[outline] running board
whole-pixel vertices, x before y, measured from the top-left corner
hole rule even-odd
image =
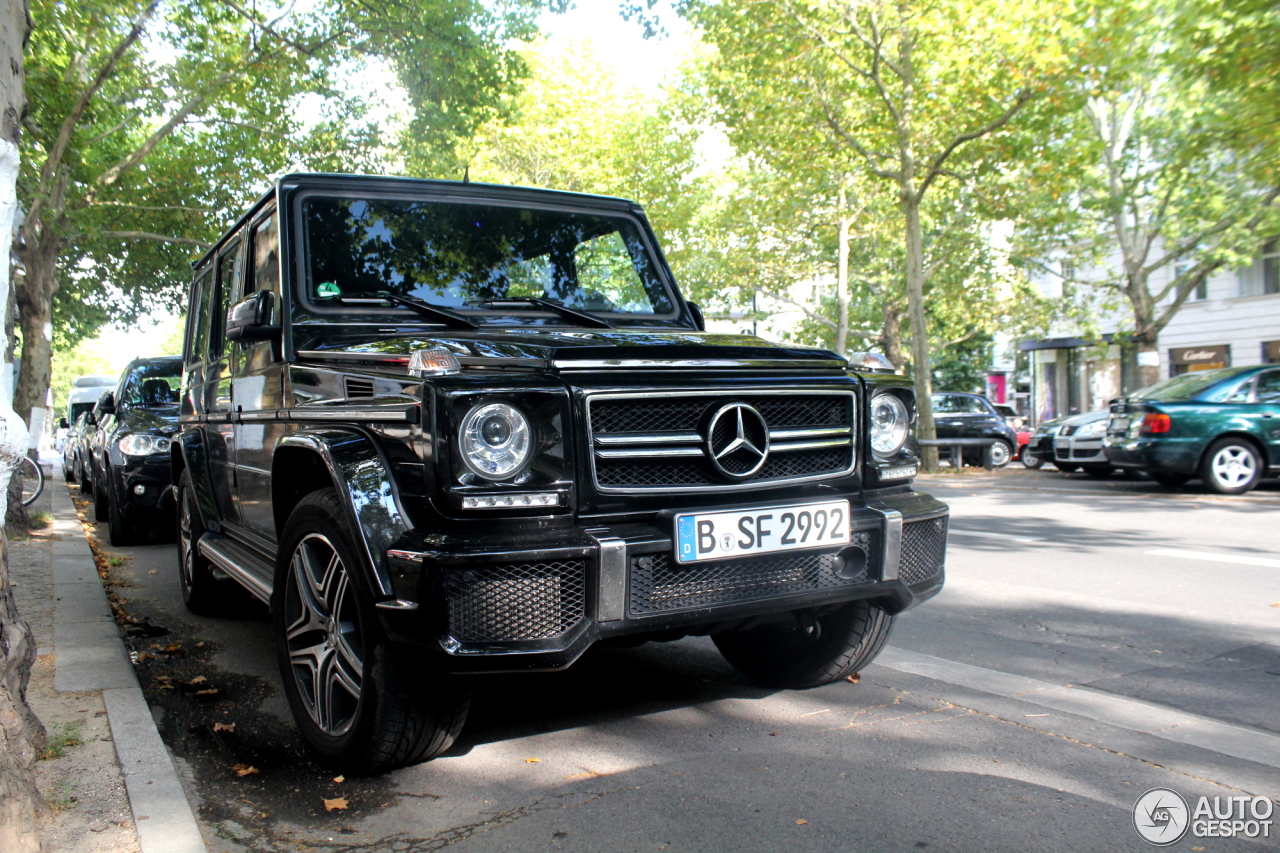
[[[206,532],[198,542],[199,553],[207,558],[219,569],[223,571],[257,598],[269,605],[272,592],[272,586],[266,583],[250,567],[265,565],[253,552],[236,542],[212,532]]]

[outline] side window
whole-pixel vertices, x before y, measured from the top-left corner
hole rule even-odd
[[[1257,377],[1256,392],[1256,403],[1275,405],[1280,403],[1280,370],[1273,370],[1262,373]]]
[[[253,266],[253,289],[257,291],[268,291],[280,295],[280,264],[277,216],[273,213],[265,220],[259,223],[254,231],[252,252]]]
[[[216,309],[212,318],[210,338],[210,358],[229,358],[230,344],[223,336],[226,315],[232,304],[235,294],[236,284],[239,279],[240,251],[240,240],[234,240],[219,257],[217,274],[218,278]]]
[[[208,267],[197,276],[193,288],[188,320],[190,327],[186,336],[186,340],[189,348],[184,354],[184,361],[189,364],[205,361],[211,305],[213,294],[212,279]]]

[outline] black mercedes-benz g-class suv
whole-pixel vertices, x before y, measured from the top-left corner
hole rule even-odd
[[[179,357],[136,358],[123,370],[117,390],[103,392],[93,410],[97,427],[88,437],[89,465],[96,520],[107,522],[110,545],[123,546],[143,541],[154,531],[171,531],[173,506],[171,490],[170,439],[178,432],[179,398],[182,363]]]
[[[913,393],[903,377],[863,369],[830,352],[772,344],[751,336],[707,334],[698,307],[682,298],[640,207],[620,199],[500,186],[360,176],[293,175],[283,178],[196,263],[185,344],[181,434],[173,446],[182,592],[190,609],[209,613],[223,604],[228,577],[268,604],[287,697],[304,738],[322,756],[350,771],[372,772],[440,754],[462,728],[473,674],[566,668],[592,644],[709,635],[730,662],[749,677],[774,686],[805,688],[841,679],[869,663],[883,646],[895,615],[941,590],[948,507],[908,486],[916,471]]]

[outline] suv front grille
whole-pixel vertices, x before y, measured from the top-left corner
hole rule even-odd
[[[903,526],[899,570],[899,579],[910,586],[924,582],[934,577],[942,570],[944,565],[947,531],[947,517],[926,520],[907,523]]]
[[[586,566],[582,560],[484,566],[450,573],[446,581],[450,636],[461,643],[475,643],[541,640],[557,636],[569,630],[584,617],[586,601]]]
[[[630,559],[629,613],[635,616],[764,600],[864,583],[868,580],[867,567],[872,561],[872,534],[868,532],[852,533],[852,545],[863,552],[864,558],[856,570],[836,568],[836,553],[782,553],[706,563],[679,564],[666,552],[635,556]]]
[[[856,436],[853,391],[842,391],[726,390],[707,392],[678,392],[662,397],[651,395],[603,395],[587,399],[587,416],[592,442],[592,461],[596,484],[601,490],[628,492],[677,488],[688,491],[740,487],[745,484],[786,483],[846,475],[854,469]],[[762,465],[751,471],[755,459],[749,454],[723,458],[718,468],[708,453],[708,432],[713,415],[731,404],[744,404],[755,411],[768,434],[768,453]],[[739,428],[733,418],[721,418],[711,442],[722,448]]]

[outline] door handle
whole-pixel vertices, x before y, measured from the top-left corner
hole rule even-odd
[[[1267,418],[1271,418],[1276,416],[1276,413],[1271,411],[1267,411],[1262,413],[1262,417]]]

